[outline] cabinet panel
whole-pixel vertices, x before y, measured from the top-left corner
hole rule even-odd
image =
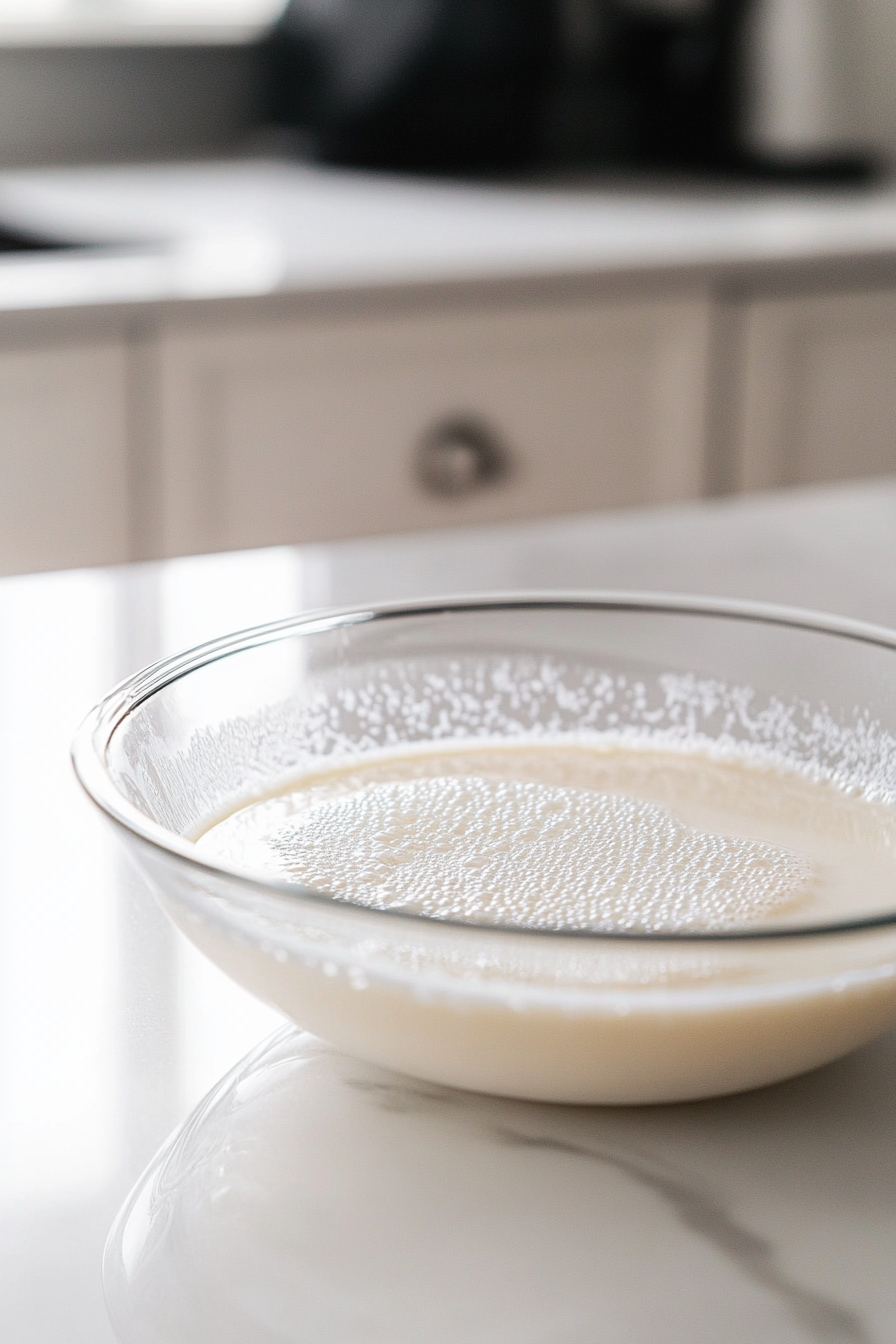
[[[0,572],[5,573],[119,562],[128,559],[127,444],[127,363],[124,348],[112,343],[0,352]]]
[[[162,341],[164,549],[168,554],[464,524],[690,497],[702,491],[709,303],[699,298],[587,307],[316,321],[199,333],[168,334]],[[494,446],[499,468],[467,477],[463,443],[452,447],[450,434],[472,430]],[[457,466],[456,493],[439,492],[439,474],[421,470],[440,435],[448,435],[448,481]]]
[[[743,380],[736,436],[742,489],[756,489],[875,475],[896,471],[896,291],[878,293],[804,297],[754,303],[744,310]]]

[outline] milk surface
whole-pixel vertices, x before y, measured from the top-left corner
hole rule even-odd
[[[198,855],[327,894],[337,909],[347,903],[422,917],[361,935],[356,947],[329,950],[313,940],[289,953],[271,936],[233,938],[213,922],[179,922],[189,936],[238,981],[308,1029],[351,1053],[429,1080],[512,1096],[567,1102],[637,1103],[698,1098],[769,1083],[836,1058],[896,1021],[896,936],[890,932],[689,943],[662,937],[794,930],[891,911],[896,903],[896,812],[790,770],[684,750],[525,741],[511,745],[431,747],[372,757],[293,781],[268,797],[252,799],[213,824],[196,840]],[[530,939],[501,929],[598,934],[592,939]],[[648,934],[661,941],[601,939],[602,933]],[[484,928],[452,932],[451,921]]]
[[[208,830],[198,843],[203,853],[362,905],[440,918],[541,929],[647,932],[709,931],[748,927],[786,917],[789,923],[833,920],[889,905],[896,893],[896,814],[791,771],[677,750],[609,749],[553,744],[397,754],[306,779],[270,798],[243,806]]]

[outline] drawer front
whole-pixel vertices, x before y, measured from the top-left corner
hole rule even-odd
[[[168,554],[478,523],[691,497],[702,490],[709,304],[699,299],[543,310],[323,322],[169,336],[162,342],[164,549]]]
[[[0,574],[119,562],[129,559],[127,357],[125,346],[111,343],[0,352]]]
[[[741,312],[743,357],[735,434],[735,454],[740,488],[750,490],[888,474],[896,469],[896,291],[781,298],[746,304]]]

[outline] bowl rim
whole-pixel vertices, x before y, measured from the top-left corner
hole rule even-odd
[[[552,610],[627,612],[720,618],[795,629],[854,641],[896,651],[896,629],[787,605],[664,592],[616,590],[528,590],[482,593],[311,610],[284,619],[238,630],[158,660],[122,680],[85,716],[71,744],[71,760],[77,779],[90,799],[120,831],[193,870],[228,882],[247,895],[285,901],[294,909],[302,901],[351,914],[460,933],[622,944],[673,944],[766,943],[865,933],[896,927],[896,911],[850,920],[752,929],[647,931],[569,928],[550,929],[434,917],[348,901],[314,889],[269,878],[198,855],[192,842],[151,820],[119,792],[106,765],[106,751],[113,736],[126,717],[154,695],[194,671],[235,654],[300,635],[311,635],[354,625],[416,617],[509,610]]]

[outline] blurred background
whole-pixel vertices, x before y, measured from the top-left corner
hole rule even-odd
[[[7,573],[615,508],[896,471],[896,5],[888,0],[267,0],[0,0],[0,572]]]

